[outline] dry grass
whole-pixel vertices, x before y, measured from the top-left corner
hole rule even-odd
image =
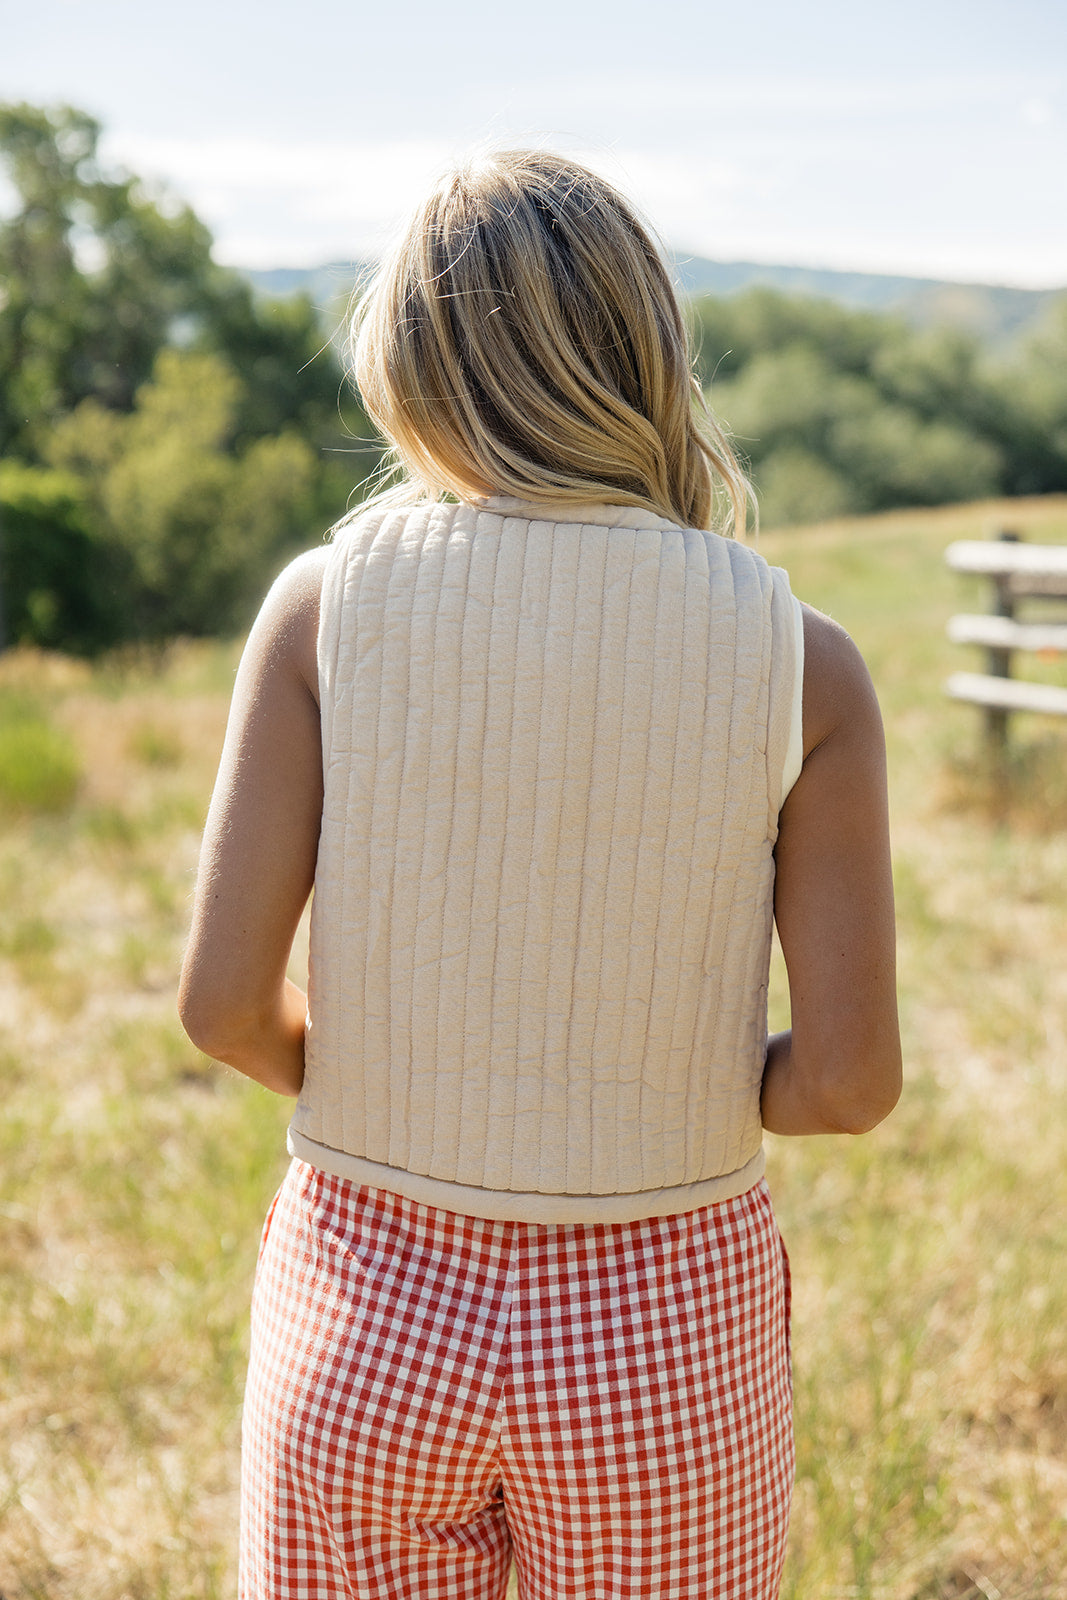
[[[946,616],[981,599],[942,567],[941,550],[952,537],[985,535],[1001,518],[1030,537],[1067,542],[1067,502],[1057,500],[881,517],[765,537],[764,553],[790,567],[797,591],[841,619],[866,651],[885,706],[892,762],[908,1092],[892,1120],[863,1141],[770,1141],[771,1178],[794,1269],[799,1476],[784,1597],[793,1600],[1061,1600],[1067,1597],[1067,981],[1067,729],[1019,718],[1011,782],[992,805],[981,775],[977,715],[942,698],[939,681],[963,660],[942,636]],[[159,664],[127,662],[98,671],[50,657],[0,658],[0,705],[27,707],[76,753],[76,782],[59,804],[0,813],[0,1294],[0,1595],[5,1600],[198,1600],[232,1594],[239,1415],[249,1285],[261,1215],[283,1167],[284,1104],[206,1064],[181,1036],[172,999],[202,816],[220,743],[235,651],[186,647]]]
[[[943,569],[940,553],[949,540],[1016,526],[1026,537],[1067,543],[1067,504],[1062,499],[882,517],[766,539],[764,553],[789,565],[796,590],[848,626],[868,656],[883,704],[889,745],[900,939],[901,1005],[909,1083],[901,1108],[880,1131],[856,1143],[769,1141],[772,1185],[793,1256],[799,1469],[785,1596],[870,1596],[872,1600],[940,1600],[999,1595],[1005,1600],[1059,1600],[1067,1591],[1067,1287],[1062,1267],[1067,1233],[1067,965],[1067,739],[1064,728],[1024,717],[1013,724],[1010,772],[996,792],[984,765],[978,712],[942,699],[939,683],[961,660],[942,632],[952,610],[983,606],[986,597]]]
[[[96,674],[69,663],[17,655],[0,661],[0,688],[28,695],[77,748],[82,773],[78,793],[66,814],[23,815],[0,831],[0,1068],[4,1091],[0,1252],[4,1306],[0,1354],[6,1379],[0,1433],[0,1588],[7,1600],[221,1595],[229,1592],[246,1296],[256,1232],[280,1159],[281,1106],[210,1068],[183,1038],[174,1015],[173,992],[205,803],[222,734],[235,651],[177,651],[161,677],[137,668]]]

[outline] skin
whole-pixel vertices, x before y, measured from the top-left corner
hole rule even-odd
[[[866,668],[847,634],[823,615],[805,607],[804,765],[782,811],[776,857],[775,915],[788,970],[793,1028],[769,1039],[762,1095],[763,1126],[780,1134],[862,1133],[884,1119],[900,1095],[901,1071],[895,988],[893,900],[889,856],[884,744],[878,707]],[[179,1011],[188,1035],[203,1051],[282,1095],[298,1095],[304,1072],[305,995],[285,977],[293,937],[312,888],[322,806],[321,748],[316,659],[319,600],[326,549],[301,557],[276,582],[250,635],[237,677],[224,750],[204,836],[191,935],[180,980]]]
[[[769,1039],[761,1100],[763,1126],[778,1134],[861,1133],[871,1129],[893,1110],[901,1091],[901,1056],[896,995],[894,906],[890,858],[884,736],[876,697],[864,662],[848,635],[827,617],[804,606],[805,667],[803,692],[804,760],[802,770],[781,811],[776,849],[775,918],[788,972],[792,1028]]]
[[[295,931],[312,889],[322,808],[321,744],[316,656],[319,601],[326,549],[308,554],[288,568],[271,590],[250,635],[238,672],[224,747],[203,840],[191,932],[179,988],[179,1015],[190,1038],[206,1053],[281,1094],[297,1096],[303,1080],[306,995],[285,976]]]

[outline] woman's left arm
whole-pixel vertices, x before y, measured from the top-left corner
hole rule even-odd
[[[285,570],[272,589],[250,634],[237,675],[226,738],[202,844],[190,941],[184,959],[179,994],[179,1015],[188,1035],[200,1049],[278,1093],[297,1096],[303,1080],[306,997],[286,975],[294,935],[313,884],[322,808],[322,767],[316,653],[320,593],[326,549],[300,557]]]

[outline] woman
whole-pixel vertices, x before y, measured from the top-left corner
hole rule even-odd
[[[255,1292],[243,1460],[242,1595],[500,1598],[513,1558],[525,1600],[693,1597],[769,1600],[779,1589],[793,1467],[786,1264],[762,1173],[761,1126],[783,1135],[868,1130],[896,1103],[900,1081],[883,747],[878,709],[862,660],[839,627],[793,601],[784,575],[710,523],[744,529],[747,484],[696,390],[680,310],[654,246],[623,200],[592,173],[551,154],[518,151],[457,169],[428,198],[362,304],[354,327],[356,381],[407,476],[283,574],[267,599],[243,658],[206,836],[180,1004],[187,1031],[204,1050],[280,1093],[298,1097],[289,1139],[294,1161],[267,1221]],[[793,1027],[767,1040],[765,999],[772,909],[787,961]],[[309,996],[285,977],[295,927],[314,886]]]

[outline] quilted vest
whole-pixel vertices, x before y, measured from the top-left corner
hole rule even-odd
[[[461,1213],[548,1223],[620,1221],[684,1211],[743,1192],[763,1175],[759,1094],[764,1061],[775,842],[794,691],[796,617],[785,574],[739,543],[625,506],[533,506],[499,500],[368,511],[338,533],[322,588],[319,658],[325,799],[313,900],[305,1080],[289,1133],[290,1152],[320,1168]]]

